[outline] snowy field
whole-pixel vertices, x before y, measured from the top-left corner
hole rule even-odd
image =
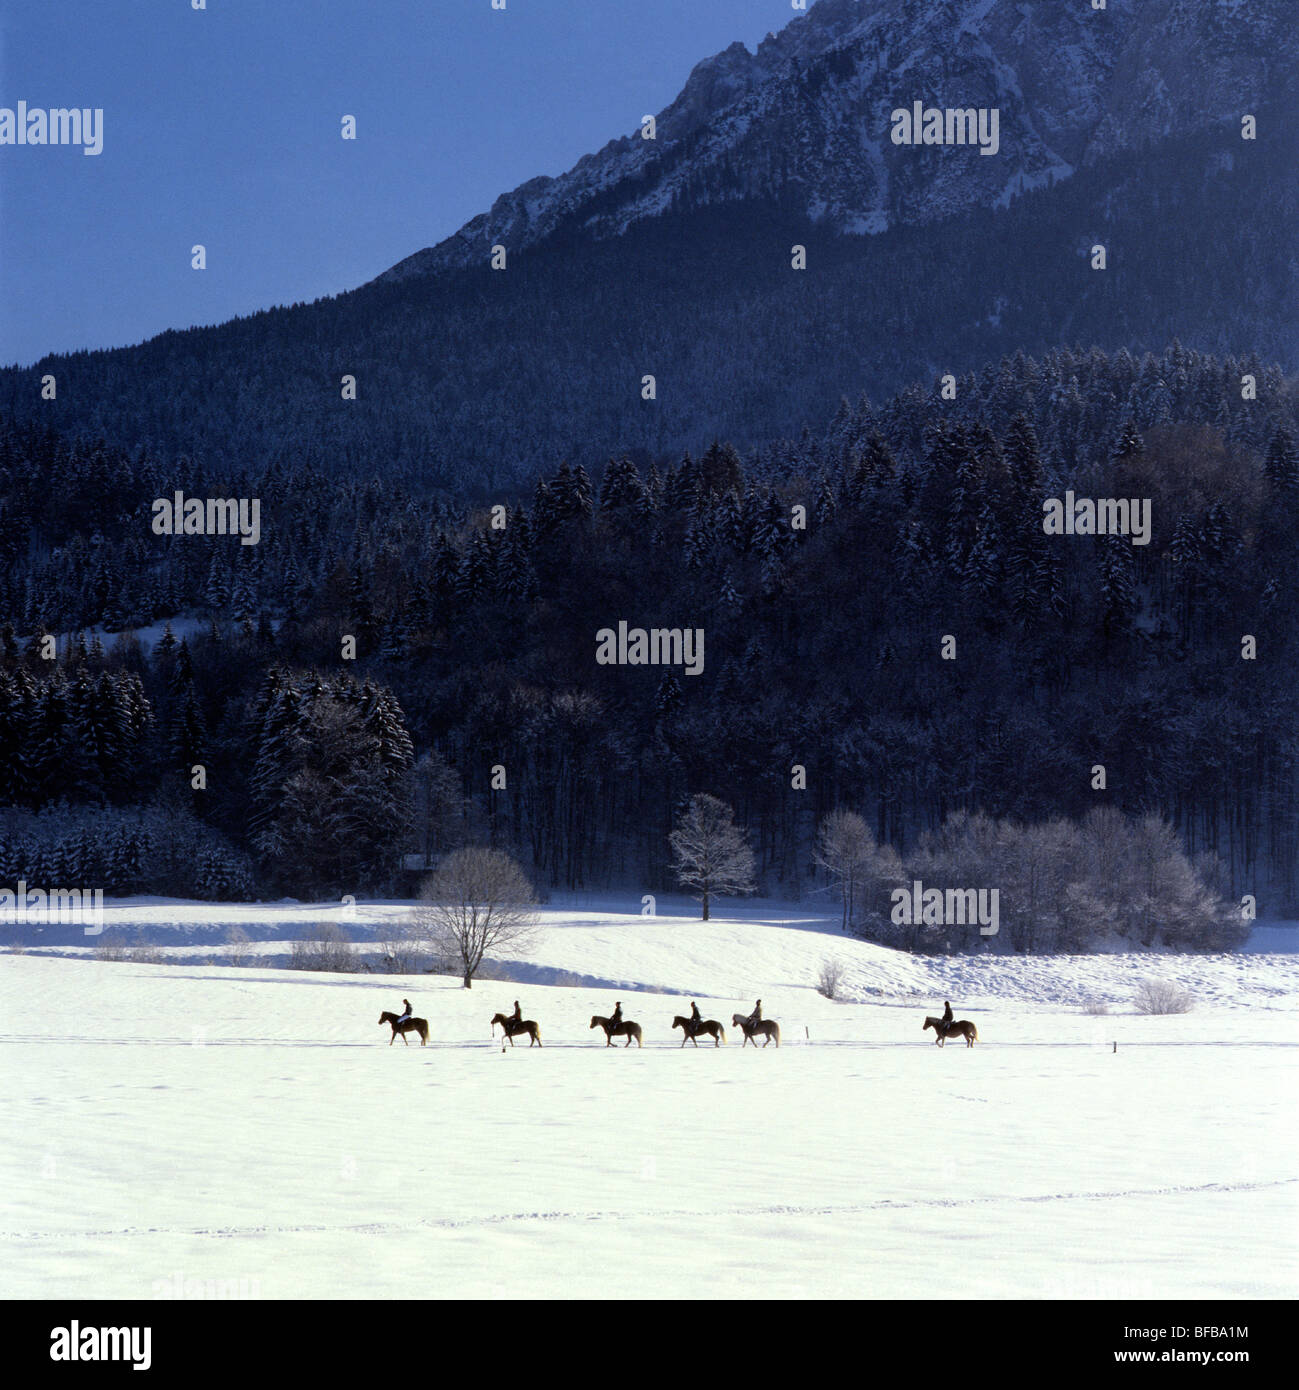
[[[1296,1160],[1299,958],[1276,941],[1242,957],[1124,956],[1029,960],[911,957],[843,938],[826,919],[763,905],[722,905],[718,920],[636,916],[633,902],[548,907],[536,949],[506,967],[516,982],[482,980],[469,992],[443,976],[326,975],[201,963],[220,953],[201,939],[211,923],[241,921],[262,956],[288,951],[284,934],[331,917],[321,906],[197,906],[151,901],[111,908],[108,923],[173,933],[175,964],[149,965],[40,954],[0,954],[0,1063],[4,1078],[0,1151],[0,1296],[17,1297],[257,1296],[262,1297],[1294,1297],[1299,1291],[1299,1164]],[[1132,1013],[1132,991],[1147,976],[1176,981],[1196,997],[1193,1012],[1156,1018]],[[692,997],[727,1028],[729,1046],[680,1049],[670,1024]],[[979,1027],[980,1045],[935,1048],[920,1023],[947,998]],[[758,997],[783,1027],[782,1048],[741,1049],[730,1020]],[[607,1049],[587,1022],[617,999],[645,1029],[644,1049]],[[517,997],[541,1026],[544,1048],[502,1048],[488,1021]],[[376,1018],[407,995],[432,1028],[429,1047],[393,1045]],[[825,956],[844,961],[846,1001],[824,1000],[812,985]],[[357,934],[399,907],[359,906]]]

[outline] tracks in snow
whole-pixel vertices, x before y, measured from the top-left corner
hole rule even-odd
[[[400,1221],[355,1223],[228,1226],[133,1226],[81,1231],[0,1231],[0,1242],[62,1242],[166,1235],[203,1236],[221,1239],[256,1238],[287,1234],[339,1234],[379,1235],[428,1230],[454,1230],[532,1222],[602,1222],[706,1219],[725,1217],[840,1216],[892,1211],[953,1210],[978,1207],[1260,1191],[1299,1184],[1299,1176],[1257,1182],[1183,1185],[1117,1190],[952,1198],[936,1198],[896,1201],[888,1199],[855,1204],[780,1204],[709,1209],[654,1209],[639,1211],[565,1210],[500,1213],[462,1218],[427,1217]]]

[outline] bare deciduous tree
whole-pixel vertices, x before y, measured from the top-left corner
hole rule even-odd
[[[741,830],[734,823],[732,809],[719,799],[706,794],[694,796],[670,836],[676,875],[683,886],[696,889],[702,904],[701,920],[709,920],[711,896],[752,893],[756,888],[754,855]]]
[[[451,852],[421,888],[422,905],[413,912],[413,924],[439,955],[459,960],[464,987],[468,989],[486,954],[502,946],[525,947],[536,933],[535,895],[530,881],[513,858],[502,851],[484,847],[468,847]]]
[[[857,919],[857,902],[872,881],[900,882],[903,877],[901,862],[892,846],[878,844],[863,818],[854,811],[837,810],[828,814],[821,822],[814,861],[832,876],[840,885],[843,911],[841,928],[848,931]]]

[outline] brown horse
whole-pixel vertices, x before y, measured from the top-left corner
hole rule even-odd
[[[409,1045],[405,1035],[407,1031],[416,1031],[421,1040],[421,1046],[427,1045],[428,1025],[426,1020],[413,1017],[400,1022],[397,1015],[389,1011],[383,1011],[378,1021],[380,1025],[387,1023],[393,1029],[390,1045],[395,1041],[396,1036],[402,1035],[404,1044]]]
[[[932,1027],[936,1034],[935,1045],[943,1046],[947,1037],[965,1037],[967,1047],[972,1047],[978,1039],[977,1030],[973,1022],[966,1020],[953,1021],[950,1025],[944,1025],[941,1019],[930,1016],[925,1019],[922,1032]]]
[[[724,1031],[721,1024],[715,1020],[703,1020],[693,1029],[691,1019],[681,1016],[676,1016],[673,1022],[673,1030],[680,1026],[685,1034],[681,1046],[684,1047],[685,1041],[690,1040],[697,1048],[696,1034],[703,1034],[714,1037],[715,1047],[726,1041]]]
[[[512,1047],[514,1036],[526,1033],[531,1037],[530,1047],[534,1044],[541,1047],[539,1028],[535,1021],[525,1020],[516,1021],[499,1012],[492,1018],[492,1025],[500,1024]]]
[[[752,1042],[756,1049],[755,1034],[765,1035],[764,1048],[768,1046],[773,1038],[779,1048],[780,1042],[780,1030],[777,1022],[765,1019],[754,1026],[750,1016],[739,1014],[733,1014],[733,1026],[741,1028],[744,1034],[744,1045]]]
[[[611,1046],[613,1036],[627,1035],[626,1047],[634,1037],[639,1047],[643,1046],[641,1026],[637,1023],[629,1021],[623,1021],[615,1026],[610,1018],[593,1015],[588,1029],[594,1029],[597,1025],[603,1028],[606,1033],[606,1045]]]

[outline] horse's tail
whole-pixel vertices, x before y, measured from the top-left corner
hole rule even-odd
[[[722,1044],[726,1044],[726,1034],[723,1026],[719,1023],[718,1028]]]
[[[772,1025],[775,1039],[779,1045],[781,1036],[779,1024],[773,1021]]]
[[[972,1038],[977,1042],[979,1039],[977,1028],[972,1020],[969,1025]]]

